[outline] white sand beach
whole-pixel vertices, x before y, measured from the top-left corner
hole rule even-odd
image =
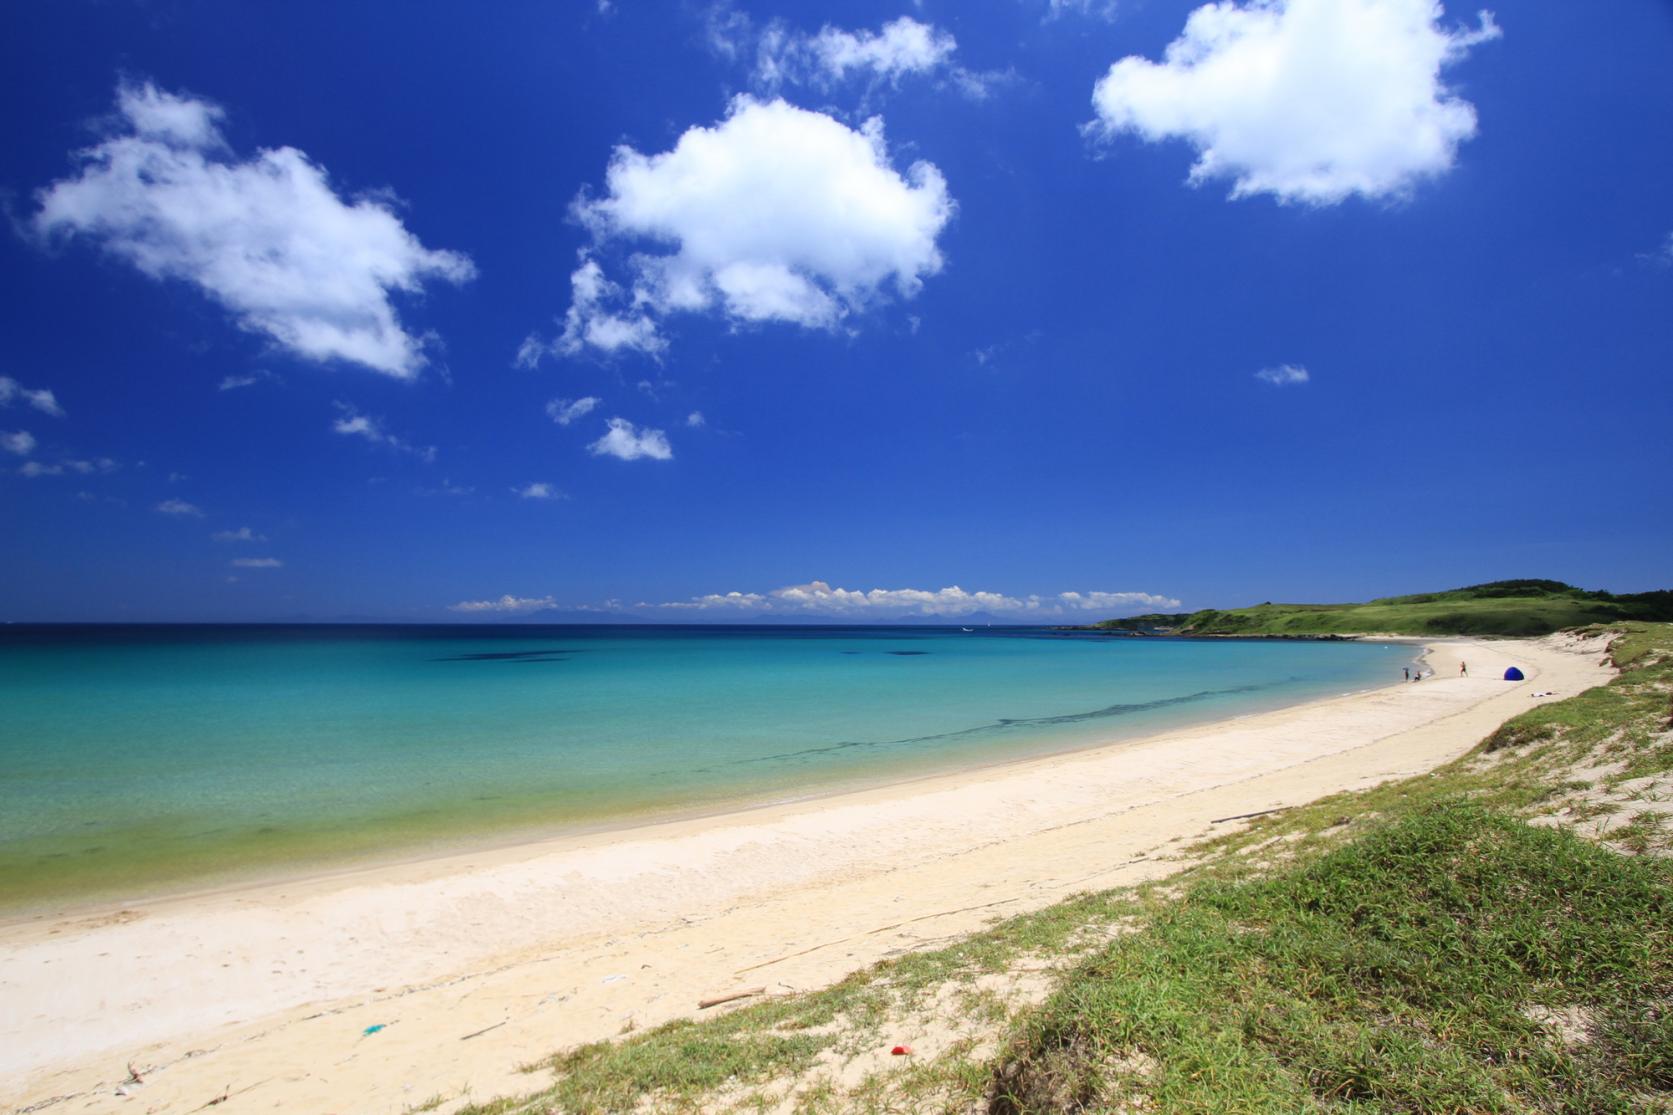
[[[1226,826],[1216,821],[1422,772],[1463,753],[1504,720],[1542,699],[1561,699],[1608,679],[1600,645],[1558,638],[1428,643],[1432,678],[1062,756],[769,808],[201,895],[128,904],[76,918],[35,920],[0,928],[0,1108],[29,1112],[192,1111],[225,1093],[217,1112],[399,1112],[437,1093],[482,1100],[539,1086],[516,1068],[565,1046],[696,1013],[698,1000],[752,984],[778,991],[819,987],[880,958],[947,938],[1075,894],[1166,874],[1181,843]],[[1512,663],[1528,674],[1524,684],[1497,680]],[[144,1081],[125,1084],[132,1064]]]

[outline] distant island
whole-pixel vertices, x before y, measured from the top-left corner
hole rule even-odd
[[[1133,636],[1323,637],[1356,634],[1542,636],[1567,628],[1626,621],[1673,622],[1673,589],[1622,595],[1586,590],[1555,580],[1524,579],[1496,581],[1446,591],[1375,599],[1366,603],[1320,604],[1267,603],[1230,610],[1209,609],[1177,614],[1154,613],[1110,620],[1077,628]]]

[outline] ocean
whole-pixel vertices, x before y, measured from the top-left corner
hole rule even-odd
[[[1020,628],[581,626],[10,626],[0,627],[0,909],[9,912],[137,896],[796,798],[1054,753],[1392,683],[1412,657],[1411,647],[1370,643],[1127,639]]]

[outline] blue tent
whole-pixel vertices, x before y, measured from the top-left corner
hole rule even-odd
[[[1504,673],[1504,680],[1511,681],[1520,681],[1525,680],[1523,673],[1519,668],[1513,666],[1506,669]]]

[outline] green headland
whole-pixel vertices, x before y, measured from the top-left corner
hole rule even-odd
[[[1121,634],[1167,636],[1318,636],[1376,633],[1410,635],[1539,636],[1574,627],[1630,621],[1673,622],[1673,589],[1622,595],[1583,589],[1554,580],[1523,579],[1498,581],[1439,592],[1382,598],[1363,603],[1323,604],[1264,603],[1242,608],[1171,614],[1155,613],[1101,622],[1092,628]]]

